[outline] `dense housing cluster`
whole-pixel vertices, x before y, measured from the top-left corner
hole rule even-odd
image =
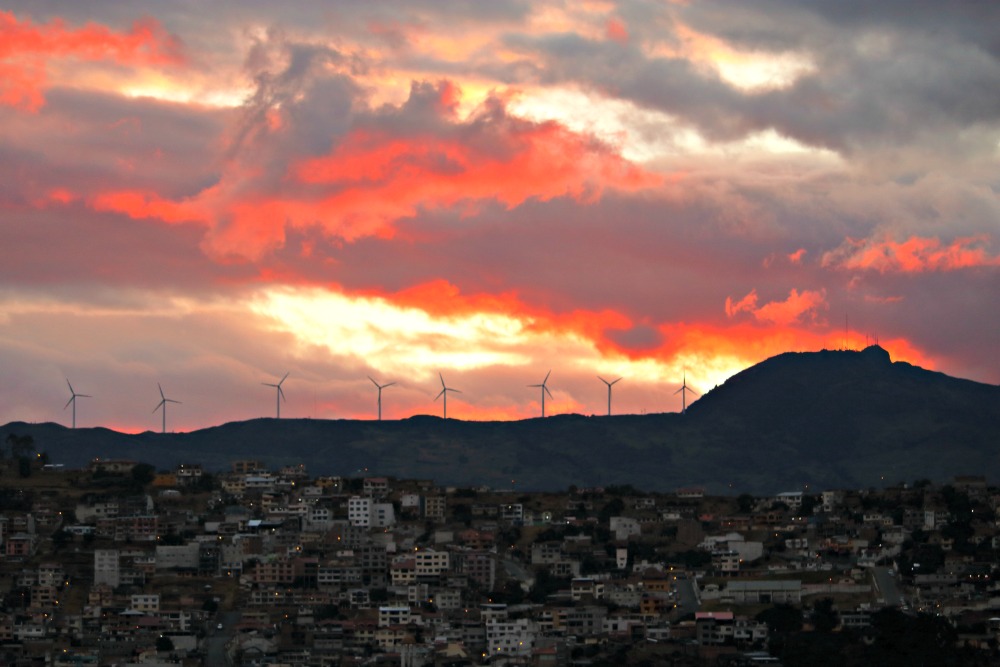
[[[987,663],[997,655],[996,559],[1000,543],[996,517],[1000,495],[975,476],[941,486],[926,482],[860,491],[787,492],[768,497],[709,497],[697,488],[653,495],[628,487],[570,489],[562,493],[438,487],[431,481],[368,476],[311,478],[302,466],[267,471],[258,461],[234,461],[230,472],[212,474],[193,464],[159,472],[134,461],[94,461],[87,470],[65,471],[48,466],[6,466],[0,500],[0,545],[3,601],[0,610],[0,663],[12,665],[362,665],[825,664],[905,664],[914,654],[952,664]]]

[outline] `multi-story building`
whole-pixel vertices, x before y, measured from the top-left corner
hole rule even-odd
[[[94,551],[94,585],[105,584],[113,588],[117,587],[121,584],[120,573],[120,555],[118,549],[98,549]]]
[[[530,656],[534,647],[538,631],[536,622],[526,618],[512,620],[492,619],[486,622],[486,632],[487,656],[510,656],[523,657]]]
[[[414,555],[415,573],[417,579],[436,577],[448,572],[450,567],[450,556],[449,552],[430,549],[416,551]]]
[[[367,528],[371,526],[372,507],[373,503],[371,497],[352,496],[348,501],[348,519],[351,524],[358,527]]]

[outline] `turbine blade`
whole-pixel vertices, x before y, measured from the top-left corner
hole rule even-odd
[[[610,383],[612,385],[620,381],[624,377],[619,377],[619,378]]]
[[[544,385],[547,381],[551,373],[551,368],[547,373],[544,380],[542,384]]]
[[[279,396],[285,401],[287,400],[280,385],[280,383],[277,387],[277,391]]]
[[[90,395],[80,394],[76,394],[76,397],[93,397]]]
[[[67,384],[71,392],[71,394],[75,394],[75,391],[74,391],[72,386],[68,379],[66,379]]]
[[[160,383],[157,383],[158,388],[161,395],[161,399],[165,398],[164,394],[162,390]]]
[[[279,385],[283,383],[287,378],[289,376],[290,372],[286,372],[286,373],[282,378],[280,382],[279,380]]]
[[[367,376],[368,378],[376,387],[381,388],[381,387],[371,376]]]
[[[447,388],[443,379],[443,375],[439,371],[439,376],[441,384],[443,388]]]
[[[158,410],[165,404],[166,400],[165,398],[161,400],[161,401],[152,411],[152,413],[154,413]]]
[[[682,386],[683,387],[674,392],[674,396],[675,395],[678,393],[680,393],[686,389],[686,387]]]
[[[391,382],[381,386],[383,387],[380,388],[384,388],[396,385],[398,383],[394,382]]]
[[[601,376],[597,375],[598,379],[599,379],[606,384],[611,384]]]
[[[552,398],[554,398],[551,392],[548,388],[543,385],[542,387],[545,392]]]
[[[70,404],[75,400],[76,396],[77,395],[73,395],[67,402],[65,406],[64,405],[64,410],[69,407]]]
[[[442,389],[440,393],[436,396],[434,400],[436,401],[437,400],[443,395],[444,395],[447,390],[445,387],[444,389]]]
[[[455,393],[462,393],[460,390],[454,389],[449,388],[448,391],[451,391]]]

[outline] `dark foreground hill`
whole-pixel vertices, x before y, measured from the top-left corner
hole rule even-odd
[[[235,459],[258,458],[271,467],[304,462],[311,474],[376,475],[432,479],[440,483],[551,491],[576,486],[627,484],[646,490],[672,490],[682,486],[705,486],[709,491],[767,493],[785,490],[879,486],[924,478],[942,482],[957,474],[978,474],[1000,481],[1000,387],[961,380],[891,360],[883,348],[871,347],[861,352],[833,351],[782,354],[735,375],[689,407],[688,413],[599,417],[568,415],[511,422],[467,422],[422,416],[396,421],[257,419],[181,434],[123,434],[103,429],[70,429],[54,424],[11,423],[0,428],[0,442],[11,434],[32,436],[39,451],[47,451],[52,461],[79,468],[95,457],[136,459],[164,468],[186,461],[223,471]]]

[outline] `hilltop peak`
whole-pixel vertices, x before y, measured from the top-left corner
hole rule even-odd
[[[881,361],[885,363],[891,363],[891,358],[889,352],[877,344],[875,344],[863,349],[860,353],[864,358],[874,361]]]

